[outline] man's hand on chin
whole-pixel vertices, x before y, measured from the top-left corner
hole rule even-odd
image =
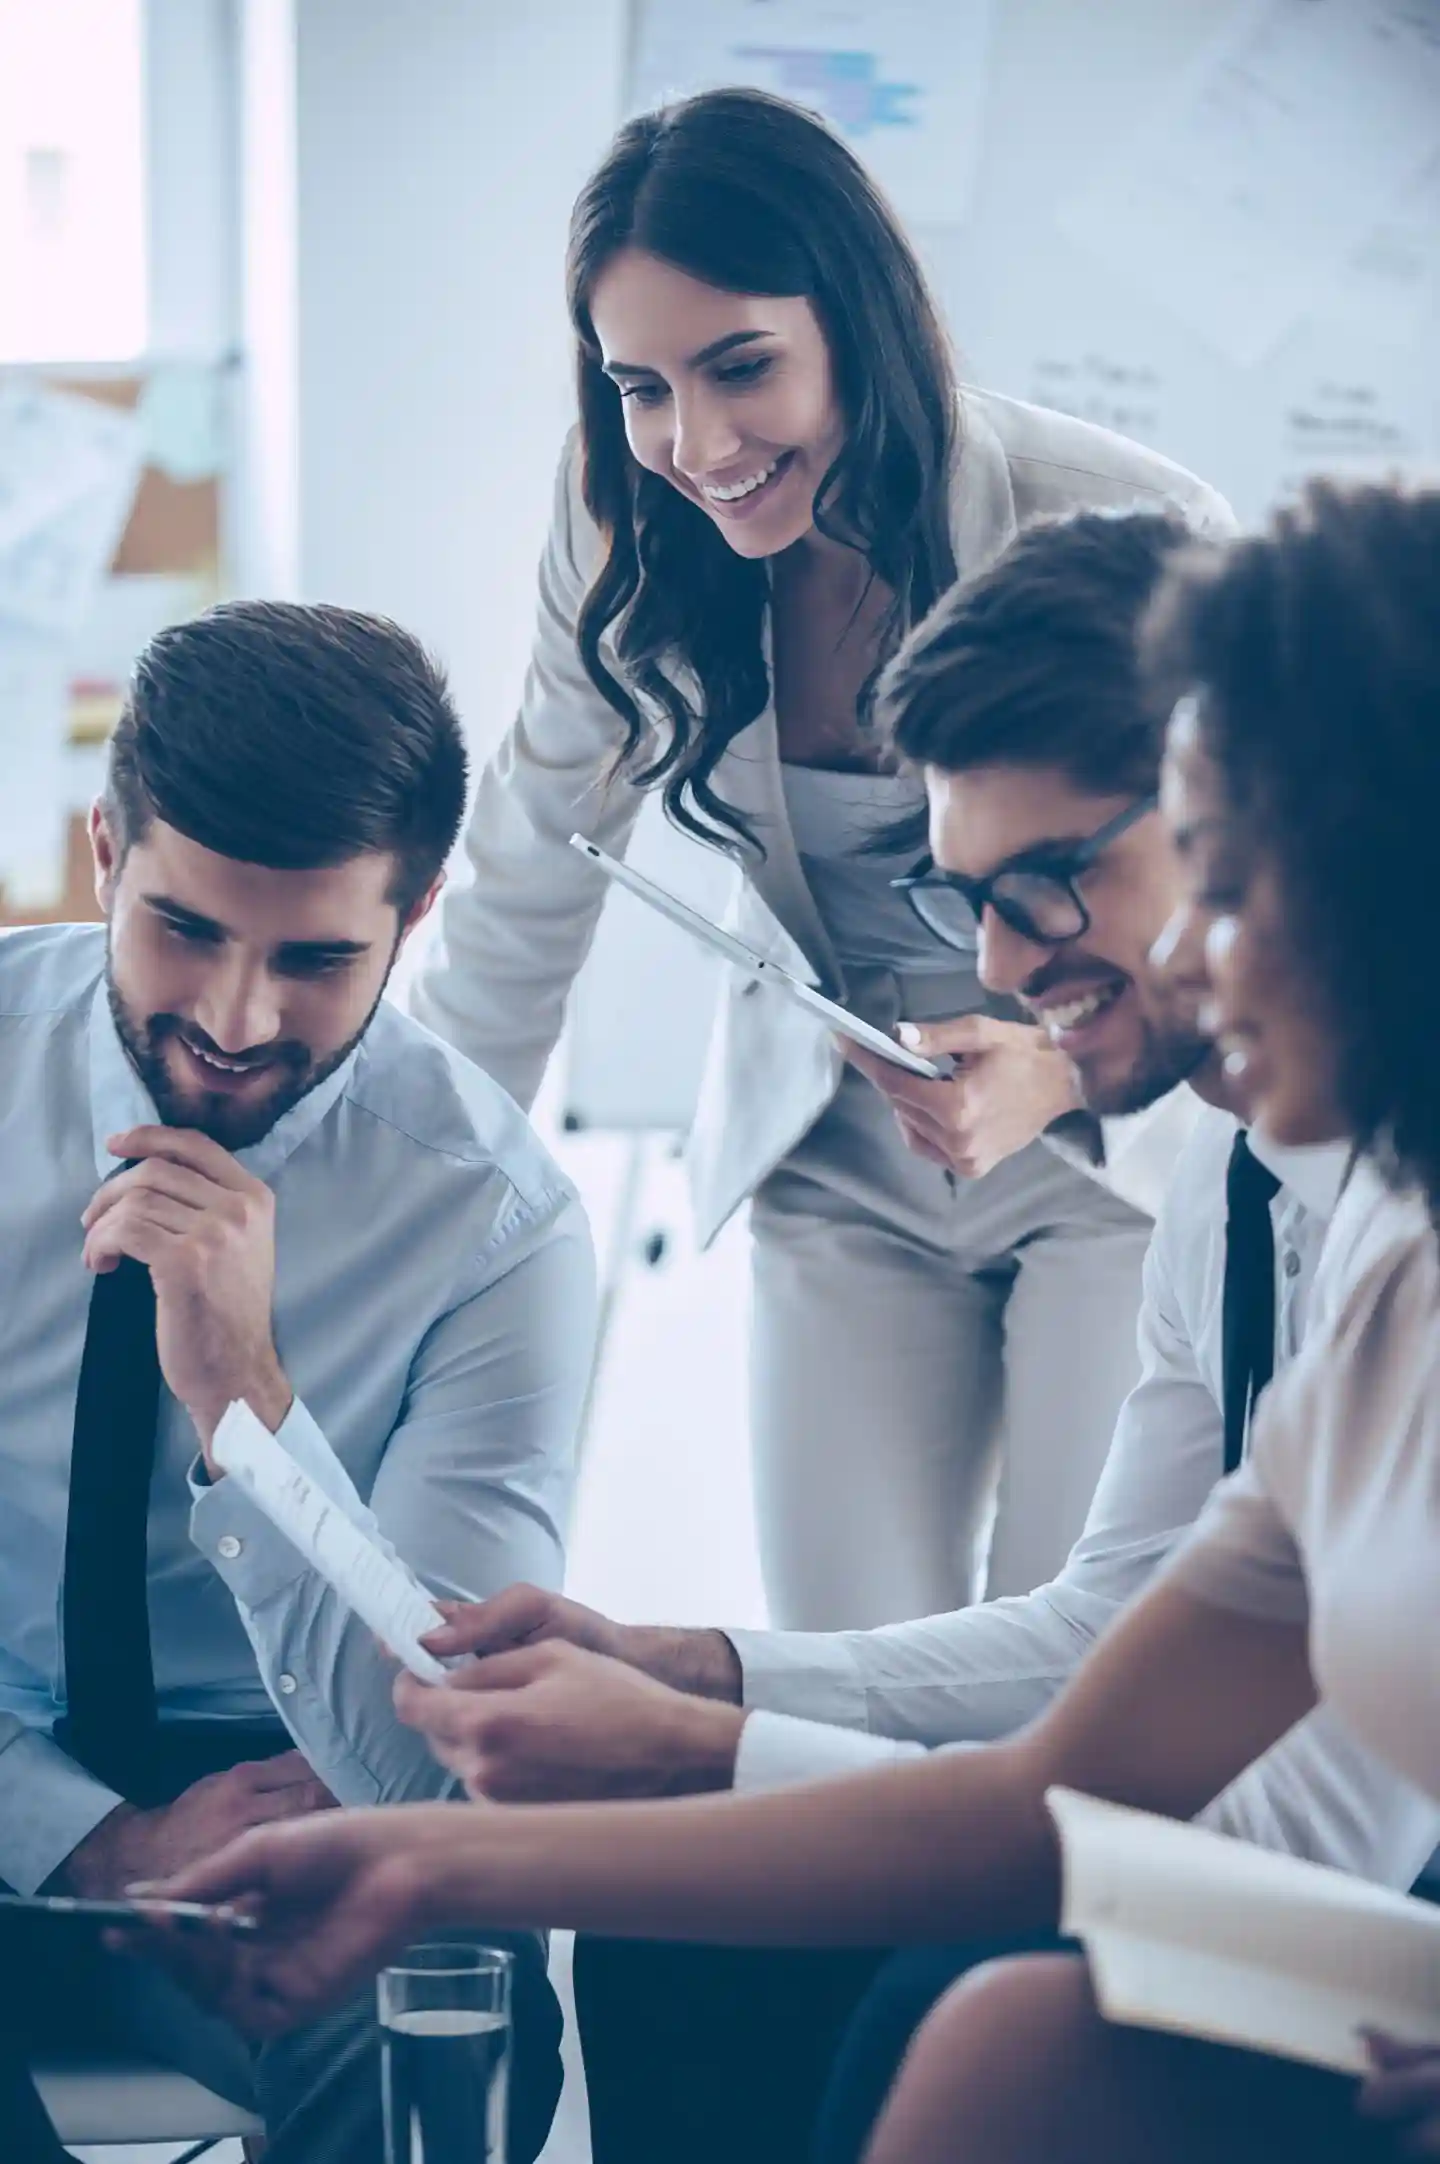
[[[157,1344],[165,1383],[193,1417],[211,1478],[222,1477],[210,1454],[216,1426],[230,1402],[243,1399],[273,1433],[283,1422],[294,1398],[274,1348],[272,1321],[274,1286],[274,1202],[270,1190],[211,1138],[187,1129],[144,1126],[108,1139],[112,1154],[139,1161],[101,1186],[83,1215],[84,1259],[89,1270],[103,1275],[127,1256],[149,1268],[156,1294]]]

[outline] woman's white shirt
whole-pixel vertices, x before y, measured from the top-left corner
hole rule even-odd
[[[1216,1490],[1187,1540],[1165,1567],[1172,1580],[1207,1601],[1267,1620],[1307,1622],[1316,1684],[1325,1702],[1369,1746],[1430,1796],[1440,1798],[1440,1244],[1430,1215],[1417,1194],[1391,1192],[1368,1165],[1360,1165],[1338,1207],[1315,1281],[1317,1328],[1300,1357],[1267,1393],[1246,1464]]]

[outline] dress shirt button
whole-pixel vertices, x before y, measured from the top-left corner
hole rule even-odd
[[[232,1560],[240,1556],[243,1546],[241,1539],[233,1534],[225,1534],[218,1539],[217,1546],[219,1555],[226,1560]]]
[[[297,1689],[297,1681],[293,1674],[286,1672],[279,1674],[278,1687],[281,1694],[287,1696],[293,1695]]]
[[[1285,1276],[1292,1279],[1299,1275],[1302,1266],[1300,1254],[1293,1250],[1288,1250],[1285,1256],[1284,1265]]]

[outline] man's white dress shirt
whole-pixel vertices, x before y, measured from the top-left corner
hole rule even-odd
[[[1140,1326],[1142,1377],[1125,1403],[1083,1535],[1056,1580],[1030,1594],[870,1631],[825,1634],[731,1631],[744,1673],[745,1723],[737,1762],[736,1787],[751,1791],[834,1775],[944,1746],[993,1740],[1036,1718],[1073,1673],[1092,1644],[1187,1533],[1223,1473],[1221,1314],[1225,1254],[1226,1174],[1237,1123],[1225,1113],[1201,1106],[1160,1210],[1147,1260]],[[1440,1810],[1359,1745],[1327,1710],[1313,1714],[1217,1800],[1205,1818],[1228,1832],[1397,1885],[1409,1885],[1440,1839]],[[1344,1150],[1283,1151],[1255,1135],[1251,1147],[1284,1183],[1272,1206],[1277,1268],[1277,1369],[1300,1349],[1315,1266],[1346,1170]]]

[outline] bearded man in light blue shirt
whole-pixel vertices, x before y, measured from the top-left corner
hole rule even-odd
[[[394,1718],[387,1658],[210,1455],[226,1404],[244,1398],[337,1506],[401,1554],[439,1596],[483,1597],[522,1577],[556,1586],[593,1325],[593,1258],[575,1195],[501,1088],[381,998],[400,948],[433,904],[464,808],[465,751],[442,676],[397,627],[341,609],[242,602],[160,634],[139,661],[90,829],[104,925],[39,926],[0,939],[0,1485],[0,1715],[0,1880],[105,1896],[193,1861],[245,1826],[325,1806],[434,1796],[443,1782],[422,1741]],[[273,2164],[370,2164],[382,2153],[373,2029],[365,2012],[256,2053],[159,1979],[126,1964],[67,1994],[66,2041],[139,2040],[263,2111]],[[539,2152],[558,2088],[557,2016],[533,1941],[518,1943],[514,2158]],[[101,1345],[100,1308],[118,1271],[138,1290],[142,1323]],[[148,1365],[153,1393],[130,1439],[123,1407]]]

